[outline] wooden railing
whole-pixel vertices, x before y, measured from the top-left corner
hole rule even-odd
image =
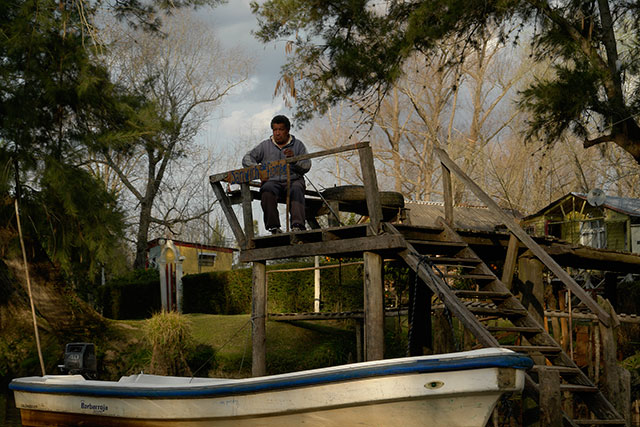
[[[252,202],[250,187],[250,182],[259,179],[267,179],[272,176],[282,174],[287,174],[287,169],[291,163],[303,160],[323,157],[349,151],[357,151],[359,155],[365,193],[372,234],[380,233],[380,224],[382,220],[382,209],[372,151],[368,142],[361,142],[355,144],[293,157],[255,166],[218,173],[210,176],[210,183],[219,202],[235,237],[241,249],[247,249],[251,247],[254,236]],[[239,184],[241,189],[243,220],[244,228],[240,223],[234,212],[229,198],[222,186],[222,181],[231,184]]]

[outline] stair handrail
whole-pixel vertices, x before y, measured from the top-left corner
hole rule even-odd
[[[528,235],[512,217],[504,212],[495,201],[476,184],[448,155],[442,148],[434,147],[435,152],[444,166],[451,171],[453,171],[462,182],[469,187],[476,197],[486,204],[487,208],[502,221],[502,222],[510,231],[514,235],[551,271],[586,305],[587,305],[598,318],[601,323],[608,327],[611,325],[611,319],[608,313],[603,309],[597,303],[561,266]]]

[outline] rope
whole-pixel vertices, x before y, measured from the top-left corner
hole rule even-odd
[[[192,373],[191,380],[193,380],[197,372],[198,372],[205,366],[227,345],[249,324],[253,324],[254,319],[252,318],[246,321],[232,336],[217,349],[214,352],[199,368]],[[244,354],[243,357],[244,360]]]
[[[423,268],[434,282],[440,280],[444,282],[444,273],[435,265],[431,262],[429,258],[418,253],[412,254],[417,257],[419,261],[416,267],[416,274],[414,288],[414,298],[412,310],[412,318],[410,322],[408,337],[409,340],[408,347],[411,342],[412,332],[413,316],[415,312],[416,292],[418,284],[418,274],[420,267],[423,263],[427,265],[428,268]],[[460,352],[460,344],[455,332],[451,313],[446,304],[444,304],[445,299],[442,293],[438,291],[437,294],[438,298],[442,301],[444,307],[443,311],[449,325],[453,337],[455,350]],[[440,277],[436,276],[433,269],[435,269]]]
[[[32,292],[25,246],[22,231],[19,211],[18,200],[15,198],[15,206],[16,218],[20,240],[23,257],[27,287],[30,303],[36,343],[42,375],[46,375],[39,335]]]
[[[329,203],[314,184],[313,183],[306,175],[304,175],[307,180],[318,194],[331,213],[336,219],[340,225],[341,226],[345,225],[340,221],[339,215],[332,209],[332,208]]]

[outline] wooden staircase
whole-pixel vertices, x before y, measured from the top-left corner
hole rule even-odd
[[[525,387],[531,396],[535,398],[540,395],[539,373],[544,369],[554,370],[560,375],[560,390],[565,397],[571,396],[573,401],[582,402],[590,413],[580,418],[563,411],[563,425],[568,426],[595,425],[625,425],[625,421],[612,404],[584,373],[580,370],[562,348],[545,330],[542,326],[454,230],[441,220],[443,232],[425,237],[405,236],[408,248],[399,254],[408,265],[435,294],[452,314],[456,316],[484,347],[502,347],[530,355],[536,364],[527,373]],[[473,283],[473,289],[455,289],[446,282],[449,278],[463,279],[465,283]],[[514,344],[505,345],[500,343],[497,336],[504,333],[515,334],[521,339],[516,339]],[[403,234],[392,225],[385,223],[386,232]],[[451,267],[455,268],[457,274],[448,274]],[[494,319],[490,324],[482,316]]]

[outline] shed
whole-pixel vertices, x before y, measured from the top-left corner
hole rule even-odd
[[[182,265],[183,274],[195,274],[216,271],[222,271],[231,270],[232,266],[234,248],[223,247],[176,240],[174,238],[173,243],[178,250],[181,258],[183,256]],[[159,258],[162,250],[162,243],[165,239],[158,238],[151,240],[148,244],[148,260],[149,266],[157,267]]]
[[[580,244],[595,248],[640,253],[640,199],[609,196],[605,196],[595,202],[583,193],[572,192],[555,201],[537,212],[524,218],[521,224],[529,234],[536,236],[550,236],[558,238],[573,244]]]

